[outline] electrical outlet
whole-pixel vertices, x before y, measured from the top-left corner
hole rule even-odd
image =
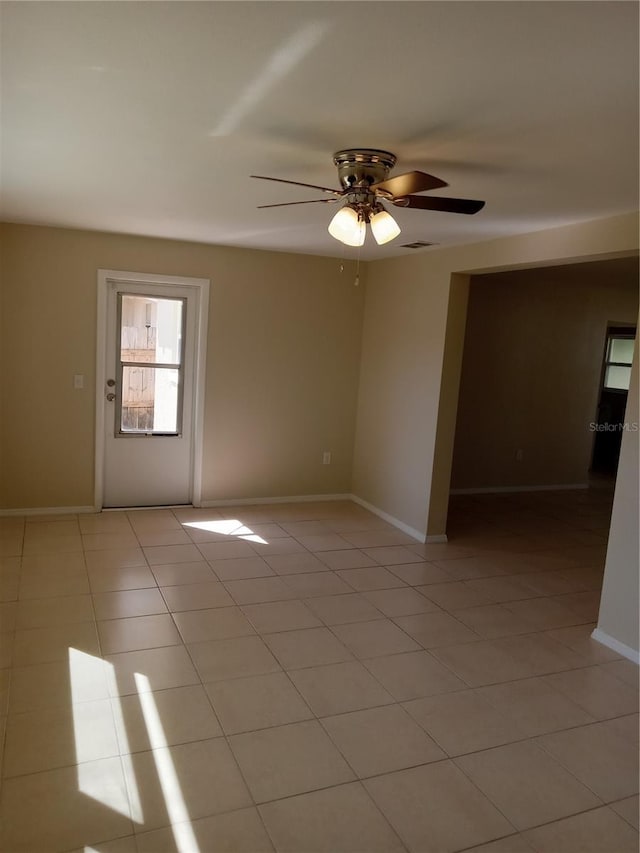
[[[75,374],[74,376],[73,385],[74,389],[79,390],[84,388],[84,375],[80,374]]]
[[[523,450],[521,449],[517,449],[519,450],[516,450],[515,458],[517,462],[522,462],[523,460]]]
[[[322,463],[323,465],[327,465],[331,464],[331,452],[326,450],[323,454]]]

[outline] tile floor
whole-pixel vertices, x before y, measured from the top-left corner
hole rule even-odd
[[[606,488],[586,491],[453,499],[448,544],[422,545],[353,504],[336,502],[200,510],[191,508],[1,519],[0,710],[4,756],[0,808],[2,853],[69,851],[108,853],[161,853],[165,851],[313,853],[455,853],[625,853],[638,850],[638,668],[591,640],[601,585],[610,502]]]

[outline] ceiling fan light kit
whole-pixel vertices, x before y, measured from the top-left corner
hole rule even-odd
[[[382,205],[383,201],[399,207],[467,214],[473,214],[484,208],[485,201],[414,195],[420,192],[446,186],[447,183],[436,177],[420,171],[409,172],[389,178],[389,171],[397,164],[395,155],[386,151],[375,149],[345,149],[334,154],[333,161],[337,168],[342,189],[340,190],[281,179],[255,175],[251,177],[312,188],[329,194],[332,198],[260,206],[275,207],[317,202],[332,203],[344,198],[346,202],[329,222],[328,230],[332,237],[347,245],[356,247],[363,246],[368,223],[379,246],[394,239],[401,233],[400,226]]]

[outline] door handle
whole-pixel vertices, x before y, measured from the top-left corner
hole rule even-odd
[[[114,401],[116,397],[115,393],[111,392],[106,394],[106,398],[109,402],[113,402]]]

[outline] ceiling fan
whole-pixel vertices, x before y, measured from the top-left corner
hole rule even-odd
[[[422,171],[412,171],[389,178],[389,171],[395,166],[397,159],[394,154],[381,150],[364,148],[340,150],[333,155],[342,189],[338,190],[320,186],[277,178],[255,175],[251,177],[315,189],[332,196],[328,198],[258,206],[264,208],[313,203],[335,203],[345,199],[345,204],[338,210],[328,227],[329,233],[336,239],[350,246],[362,246],[365,239],[366,225],[370,224],[374,238],[379,245],[389,242],[399,235],[401,229],[385,208],[383,202],[399,207],[465,214],[475,214],[484,207],[485,201],[429,196],[420,196],[413,194],[449,185],[440,179]]]

